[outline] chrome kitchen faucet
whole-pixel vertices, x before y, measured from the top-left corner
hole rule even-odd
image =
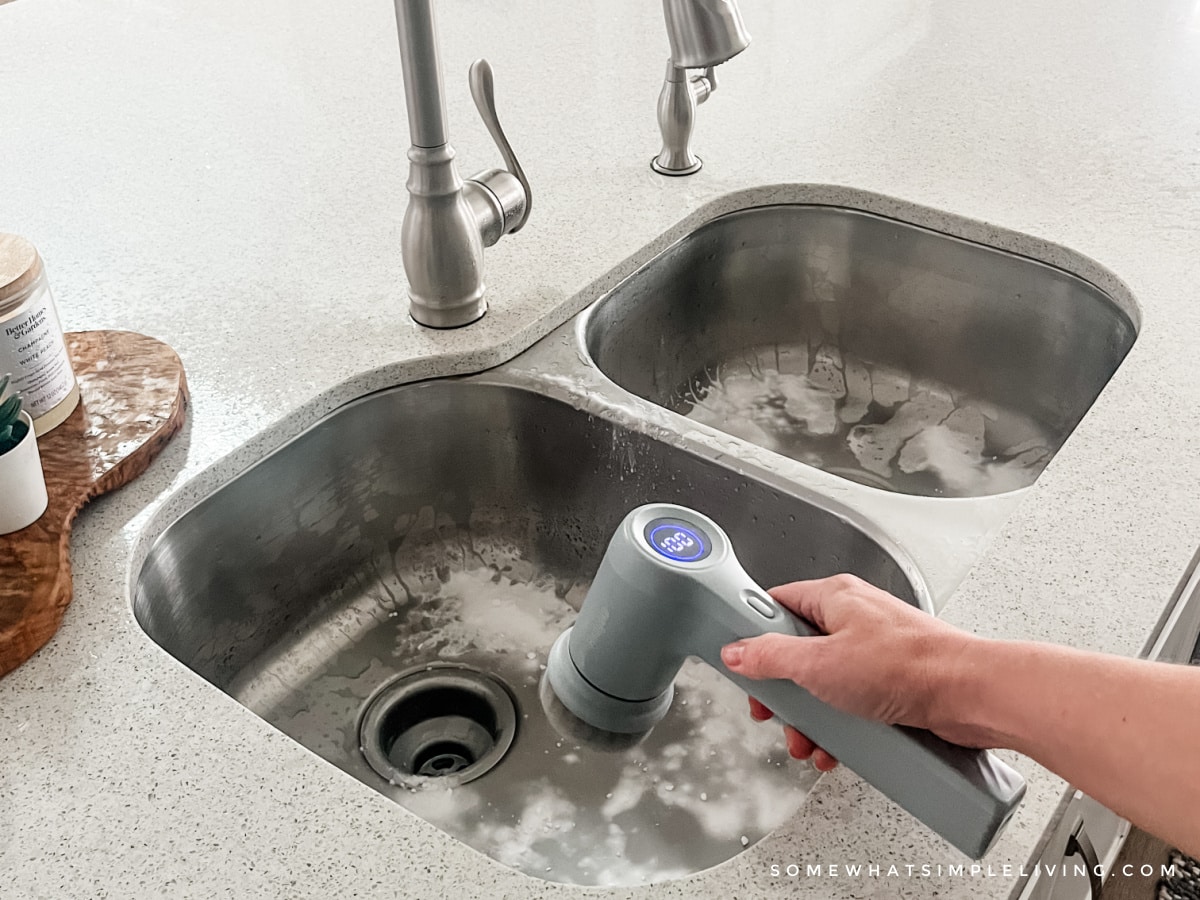
[[[402,257],[409,285],[410,312],[416,323],[437,328],[459,327],[479,319],[487,310],[483,272],[483,248],[495,244],[503,235],[519,231],[528,219],[532,199],[530,185],[501,127],[495,108],[492,70],[487,60],[477,59],[469,69],[470,91],[482,118],[503,156],[507,170],[486,169],[463,181],[458,174],[446,129],[446,112],[432,0],[395,0],[411,141],[407,187],[410,197],[402,228]]]

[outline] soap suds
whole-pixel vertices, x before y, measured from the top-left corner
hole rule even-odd
[[[1019,489],[1032,484],[1052,456],[1050,437],[1026,415],[954,393],[947,385],[890,367],[874,365],[826,344],[811,353],[787,345],[771,348],[704,370],[668,401],[667,406],[693,419],[794,459],[878,487],[910,493],[939,496],[976,496]]]

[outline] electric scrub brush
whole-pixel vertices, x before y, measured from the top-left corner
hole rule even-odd
[[[986,854],[1024,795],[1025,784],[1020,774],[987,752],[950,744],[928,731],[870,721],[836,710],[787,679],[754,681],[731,673],[721,662],[720,649],[729,642],[770,632],[801,636],[817,634],[813,627],[775,602],[741,567],[724,532],[710,518],[678,505],[650,504],[629,512],[612,538],[577,620],[553,644],[541,688],[542,704],[558,731],[599,749],[624,749],[637,743],[667,712],[673,696],[673,680],[687,656],[695,656],[712,666],[960,850],[977,860]]]

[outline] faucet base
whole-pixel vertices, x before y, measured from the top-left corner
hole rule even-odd
[[[695,161],[693,164],[680,168],[670,168],[663,165],[660,161],[660,156],[655,156],[651,162],[651,168],[657,173],[664,175],[676,177],[689,175],[699,171],[703,165],[703,161],[698,157],[694,157]]]
[[[447,309],[420,304],[410,296],[410,315],[413,321],[424,327],[447,330],[461,327],[477,322],[488,310],[486,299],[481,297],[476,302]]]

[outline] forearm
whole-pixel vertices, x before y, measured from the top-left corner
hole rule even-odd
[[[979,743],[1014,749],[1032,758],[1129,820],[1194,854],[1200,854],[1200,667],[1179,666],[1105,656],[1047,644],[973,639],[958,651],[941,692],[940,714],[969,726]]]

